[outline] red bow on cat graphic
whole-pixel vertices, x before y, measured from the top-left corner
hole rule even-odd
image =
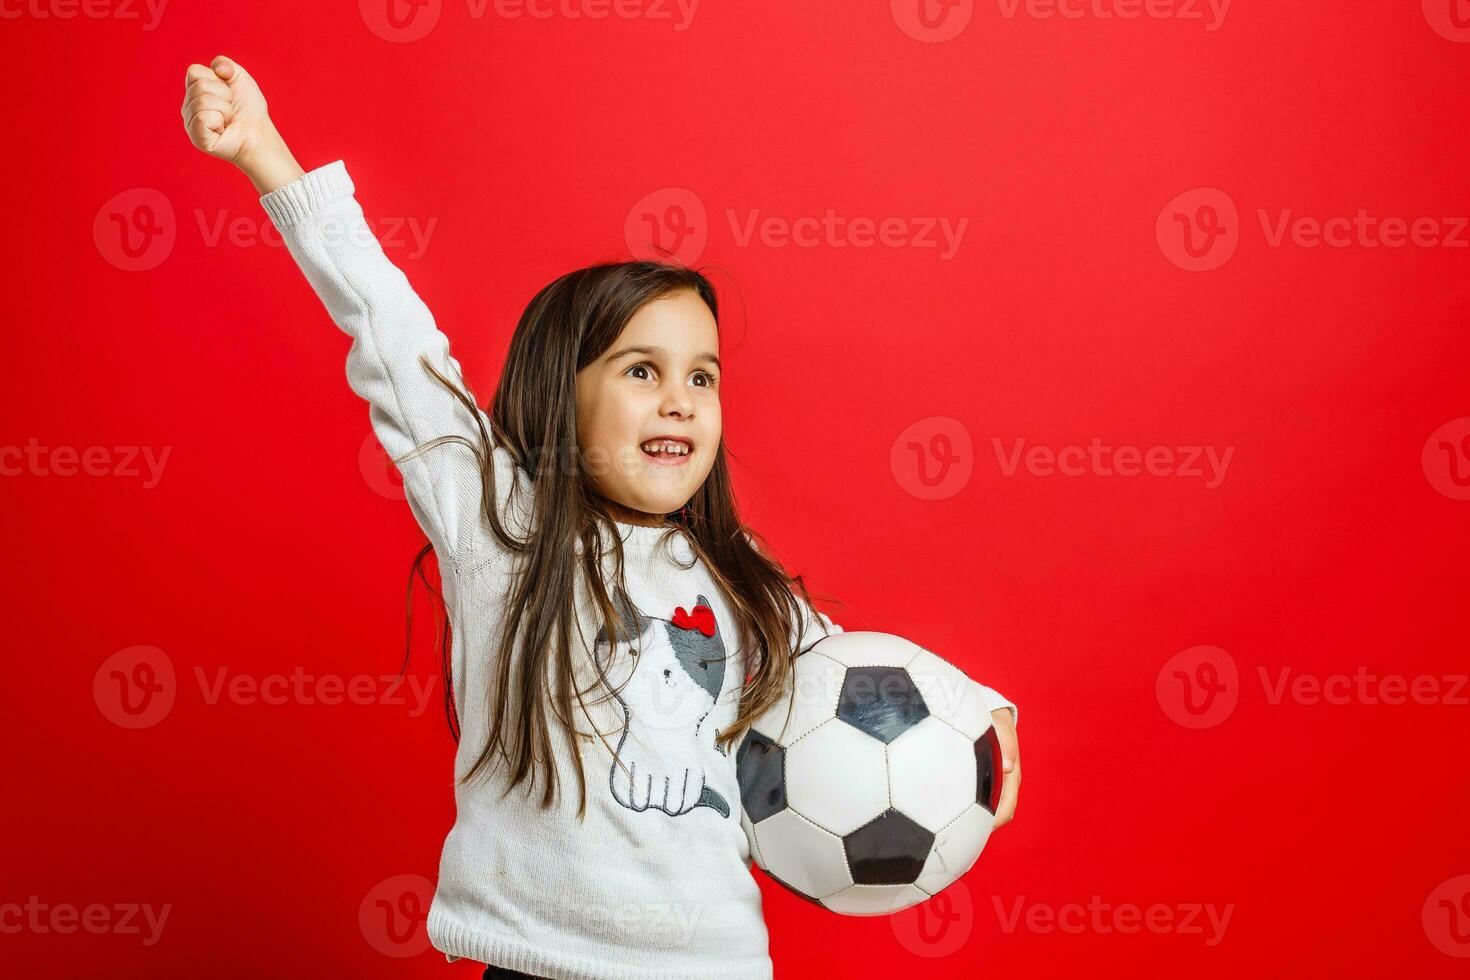
[[[706,636],[713,636],[716,631],[716,621],[713,611],[708,605],[694,605],[692,612],[686,613],[683,607],[677,607],[671,622],[677,627],[690,630],[696,629]]]

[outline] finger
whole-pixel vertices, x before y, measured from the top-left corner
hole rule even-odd
[[[230,118],[233,112],[233,107],[227,99],[208,93],[203,93],[186,101],[181,111],[186,124],[192,121],[195,116],[204,111],[212,111],[218,113],[222,120]]]
[[[1021,778],[1021,772],[1019,761],[1013,770],[1004,777],[1001,795],[992,828],[997,828],[1010,822],[1014,818]]]
[[[203,149],[212,149],[215,143],[219,139],[224,128],[224,121],[222,116],[213,110],[206,110],[193,118],[188,125],[187,131],[193,143]]]
[[[229,82],[233,83],[249,77],[248,72],[236,62],[223,55],[218,55],[211,61],[211,67],[218,76]]]
[[[992,724],[996,734],[997,743],[1000,750],[1003,762],[1003,772],[1010,772],[1014,767],[1019,765],[1019,751],[1018,740],[1014,726],[1010,720],[1010,714],[1008,709],[1000,709],[992,715]],[[1004,717],[995,717],[999,715]]]
[[[186,71],[186,85],[191,84],[204,79],[217,79],[217,76],[211,67],[194,63],[189,65]]]
[[[217,77],[212,75],[208,77],[198,78],[191,81],[186,85],[186,98],[190,98],[202,93],[211,93],[224,98],[230,98],[232,93],[228,85]]]

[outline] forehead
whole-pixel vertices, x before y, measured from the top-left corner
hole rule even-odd
[[[632,344],[662,347],[673,357],[690,357],[702,351],[716,351],[718,343],[718,328],[713,315],[698,294],[689,290],[682,290],[645,304],[629,321],[613,348],[618,349]]]

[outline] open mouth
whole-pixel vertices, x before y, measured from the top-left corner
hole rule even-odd
[[[687,462],[693,450],[692,442],[685,437],[658,437],[641,443],[640,447],[647,458],[661,465],[680,465]]]

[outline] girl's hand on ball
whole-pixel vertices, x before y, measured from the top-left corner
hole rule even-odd
[[[1007,824],[1013,819],[1021,780],[1018,740],[1011,711],[1007,707],[992,711],[993,725],[1003,761],[1004,774],[1001,794],[992,830]]]

